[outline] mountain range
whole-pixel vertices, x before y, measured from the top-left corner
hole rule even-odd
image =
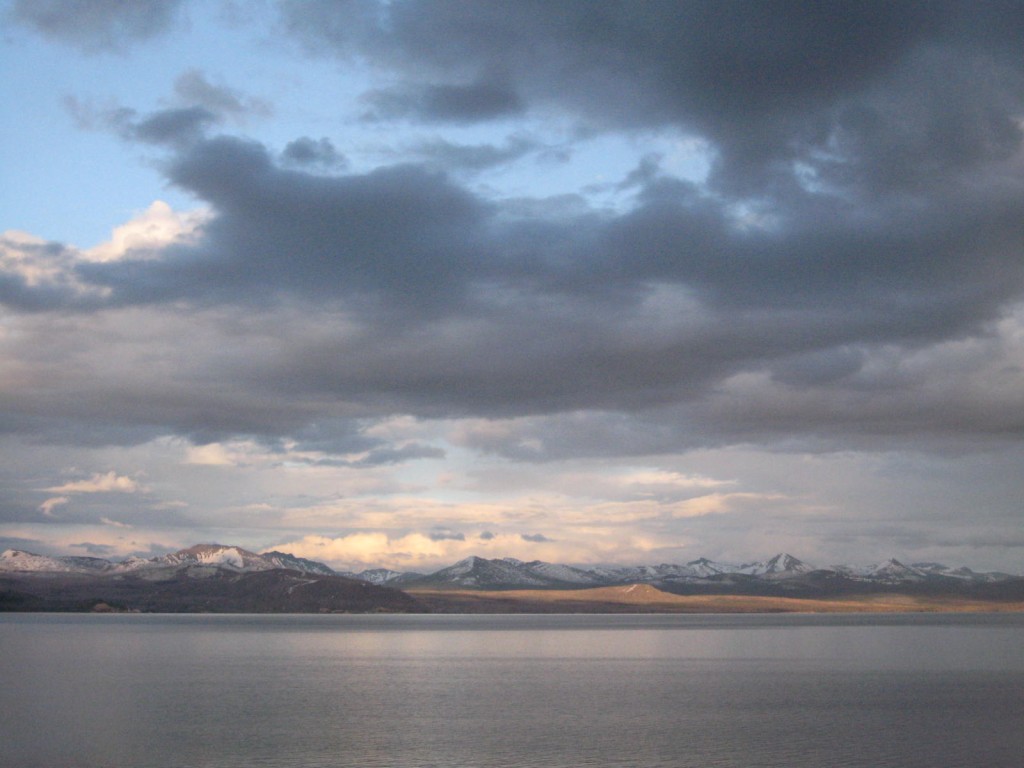
[[[456,589],[494,590],[531,589],[580,589],[635,584],[647,584],[675,594],[725,594],[821,596],[849,593],[887,591],[996,595],[1008,590],[1012,593],[1024,592],[1024,578],[997,572],[978,573],[966,568],[953,568],[937,563],[917,563],[906,565],[895,559],[864,567],[845,565],[816,567],[784,552],[765,560],[742,564],[728,564],[701,558],[682,564],[666,564],[624,567],[619,566],[583,568],[537,561],[526,562],[512,558],[489,559],[470,557],[430,574],[413,573],[376,569],[348,575],[356,578],[409,591]]]
[[[111,610],[153,612],[243,612],[266,613],[408,612],[424,610],[412,596],[398,590],[337,574],[326,565],[281,552],[255,553],[236,547],[205,543],[152,559],[132,558],[121,562],[91,557],[50,557],[12,549],[0,553],[0,610],[45,611]]]
[[[902,590],[952,592],[1000,592],[999,584],[1024,583],[1022,577],[996,572],[979,573],[966,568],[951,568],[934,562],[906,564],[894,559],[866,567],[843,565],[816,567],[784,552],[765,560],[742,564],[728,564],[701,558],[682,564],[593,567],[586,568],[538,561],[525,562],[514,558],[489,559],[473,556],[431,573],[404,572],[381,568],[338,573],[323,563],[276,551],[259,554],[238,547],[203,543],[162,557],[116,561],[92,557],[50,557],[12,549],[0,553],[0,576],[96,577],[112,582],[190,580],[280,571],[311,577],[406,590],[472,589],[479,590],[543,589],[575,589],[645,583],[675,593],[805,594],[816,595],[898,589]]]

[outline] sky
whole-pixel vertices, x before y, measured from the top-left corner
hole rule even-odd
[[[1024,4],[1018,2],[563,2],[116,0],[0,0],[0,433],[0,548],[115,558],[158,555],[204,541],[286,551],[348,570],[379,566],[427,572],[471,555],[582,564],[651,564],[707,558],[740,563],[785,551],[815,565],[901,560],[1024,572]]]

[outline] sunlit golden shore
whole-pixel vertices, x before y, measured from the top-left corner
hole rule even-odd
[[[822,599],[729,595],[705,595],[685,596],[668,593],[649,585],[634,585],[574,590],[519,590],[497,591],[447,590],[409,590],[410,594],[436,612],[505,613],[622,613],[633,612],[656,613],[886,613],[909,612],[1024,612],[1024,601],[983,600],[943,596],[927,596],[892,594],[863,595]]]

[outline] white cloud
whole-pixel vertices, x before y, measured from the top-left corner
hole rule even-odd
[[[571,561],[590,554],[590,548],[583,548],[554,541],[533,542],[523,539],[521,534],[503,533],[484,538],[477,534],[466,535],[464,539],[432,537],[422,533],[410,533],[402,535],[390,535],[384,532],[361,532],[339,537],[311,535],[273,547],[296,555],[327,563],[338,569],[353,570],[382,566],[402,570],[432,571],[473,555],[488,557],[519,557],[526,560],[535,559]]]
[[[747,508],[754,505],[785,500],[787,498],[780,494],[745,492],[727,493],[720,493],[716,492],[679,502],[673,506],[673,517],[679,518],[696,517],[715,514],[723,514],[733,512],[740,508]]]
[[[44,516],[50,517],[54,517],[53,511],[55,507],[69,503],[69,498],[65,496],[60,496],[47,499],[38,508]]]
[[[227,449],[222,443],[211,443],[203,445],[187,447],[184,463],[189,465],[212,466],[235,466],[238,459],[238,454]]]
[[[108,262],[126,258],[139,259],[155,258],[160,250],[172,244],[193,242],[197,237],[201,226],[209,217],[209,212],[201,209],[176,213],[166,202],[158,200],[128,222],[113,229],[110,240],[81,252],[82,259],[95,262]]]
[[[112,470],[105,473],[97,473],[87,480],[73,481],[60,486],[50,487],[45,490],[55,493],[108,493],[112,492],[133,493],[144,491],[144,487],[140,485],[133,478],[118,475]]]
[[[69,288],[81,294],[93,289],[86,289],[77,279],[73,273],[72,268],[75,254],[72,249],[50,247],[46,241],[26,232],[15,230],[8,230],[0,234],[0,276],[10,276],[20,281],[29,288]]]

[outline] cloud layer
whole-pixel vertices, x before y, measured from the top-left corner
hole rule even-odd
[[[180,439],[191,445],[190,467],[238,467],[225,445],[245,443],[279,467],[355,472],[397,468],[385,486],[415,464],[448,463],[464,489],[471,486],[467,461],[497,462],[507,474],[523,464],[620,461],[649,472],[678,472],[693,453],[755,449],[769,465],[773,454],[966,455],[1013,453],[1024,430],[1024,152],[1024,17],[1014,5],[791,3],[379,3],[375,1],[278,3],[274,27],[293,55],[354,70],[371,65],[358,101],[336,109],[361,135],[402,134],[375,158],[318,126],[284,138],[241,127],[275,119],[280,107],[197,67],[183,67],[153,109],[67,100],[78,126],[115,135],[130,152],[144,152],[169,186],[197,201],[192,214],[156,204],[104,245],[85,250],[11,230],[0,249],[1,350],[6,360],[0,430],[16,440],[94,449]],[[445,505],[436,519],[356,525],[350,508],[336,516],[338,536],[293,530],[306,555],[322,544],[335,553],[413,553],[433,557],[477,546],[535,546],[581,556],[593,521],[631,513],[589,505],[577,533],[561,512],[551,529],[484,516],[470,524]],[[115,4],[41,4],[15,3],[12,14],[25,28],[89,53],[125,51],[173,31],[182,9],[171,3],[143,18]],[[610,178],[555,196],[525,182],[503,190],[499,182],[570,167],[594,147],[615,141],[660,148],[637,152]],[[676,521],[757,501],[772,516],[780,498],[807,510],[776,482],[740,482],[726,491],[708,488],[653,516]],[[133,478],[95,466],[80,480],[42,483],[51,498],[12,502],[11,521],[72,514],[84,487]],[[637,526],[652,548],[692,537],[681,523]],[[697,146],[706,160],[706,174],[686,172],[664,148]],[[976,513],[1005,531],[1007,508],[995,502]],[[726,464],[709,476],[734,483]],[[277,510],[302,508],[291,495]]]

